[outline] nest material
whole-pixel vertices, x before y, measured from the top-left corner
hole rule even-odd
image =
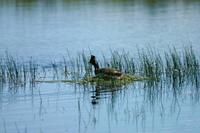
[[[107,84],[115,84],[117,85],[130,83],[136,81],[152,80],[150,78],[138,76],[130,75],[126,74],[122,75],[119,79],[119,77],[106,75],[99,74],[95,76],[92,76],[86,77],[80,80],[47,80],[49,81],[41,80],[34,81],[36,82],[53,83],[61,82],[68,83],[76,83],[81,84],[90,83]]]
[[[123,75],[120,77],[105,75],[99,75],[92,77],[87,77],[82,80],[86,82],[90,82],[105,83],[110,83],[108,82],[114,83],[112,82],[119,83],[124,83],[122,84],[129,83],[135,81],[139,81],[148,80],[150,79],[146,77],[136,76],[124,74],[125,75]]]

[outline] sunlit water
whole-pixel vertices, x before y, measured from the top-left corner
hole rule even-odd
[[[49,59],[56,58],[66,54],[68,49],[72,56],[76,56],[78,52],[84,50],[101,56],[103,52],[106,56],[110,53],[110,49],[130,51],[133,54],[137,53],[137,49],[151,47],[155,48],[161,52],[166,50],[170,47],[174,46],[181,50],[183,46],[192,45],[197,52],[200,47],[200,4],[199,0],[170,2],[142,1],[106,1],[102,2],[98,1],[63,1],[65,0],[55,1],[47,0],[41,1],[7,0],[9,1],[0,0],[0,55],[7,50],[10,54],[21,56],[25,58],[32,56],[43,62]],[[200,132],[200,124],[199,88],[189,84],[173,89],[171,85],[166,83],[163,85],[151,86],[144,82],[136,82],[127,86],[123,86],[116,88],[92,85],[86,86],[65,83],[38,83],[35,87],[17,88],[10,88],[6,85],[0,87],[0,132],[4,133],[23,132],[33,133],[37,132],[60,133],[64,132],[71,133],[110,133],[155,132],[159,133],[196,132]]]

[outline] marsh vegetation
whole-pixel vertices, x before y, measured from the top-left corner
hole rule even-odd
[[[176,48],[173,48],[163,54],[156,52],[152,49],[148,50],[138,50],[138,55],[134,56],[134,57],[124,50],[120,52],[116,51],[110,51],[110,58],[102,56],[99,61],[101,67],[109,67],[117,69],[124,73],[125,75],[123,79],[128,81],[133,80],[144,80],[148,79],[157,82],[167,81],[173,85],[177,84],[180,85],[187,81],[191,81],[194,85],[199,86],[199,80],[198,82],[200,72],[199,59],[196,55],[191,47],[186,47],[183,51],[177,52]],[[1,83],[6,83],[10,85],[24,86],[28,83],[33,84],[36,82],[59,82],[84,83],[89,82],[100,81],[97,77],[93,78],[91,77],[94,75],[92,67],[89,63],[90,54],[87,54],[83,52],[77,55],[77,57],[71,57],[70,54],[57,61],[51,61],[50,63],[41,65],[37,63],[38,62],[31,57],[28,61],[21,58],[11,56],[7,51],[4,56],[0,58],[0,79]]]
[[[101,67],[110,67],[118,69],[124,73],[124,79],[120,80],[116,80],[110,79],[106,80],[98,76],[94,77],[94,72],[92,66],[88,63],[90,55],[83,52],[77,55],[77,57],[72,57],[68,54],[59,60],[53,60],[46,64],[40,64],[33,58],[26,60],[18,57],[14,57],[6,52],[0,61],[0,79],[2,85],[7,85],[10,91],[14,90],[16,94],[11,96],[1,93],[1,97],[9,100],[19,93],[28,100],[17,99],[23,103],[23,110],[19,110],[24,114],[19,116],[13,116],[14,120],[9,118],[7,113],[1,109],[6,117],[2,116],[2,128],[4,132],[17,130],[19,131],[32,132],[32,122],[37,121],[34,130],[41,131],[49,131],[44,127],[40,127],[40,122],[44,126],[48,126],[56,121],[56,126],[61,128],[56,128],[56,131],[63,132],[66,127],[76,132],[94,132],[94,130],[102,130],[102,128],[95,125],[116,125],[121,127],[125,121],[128,126],[135,126],[137,132],[146,129],[145,124],[149,124],[150,119],[158,119],[162,121],[174,119],[169,127],[173,129],[173,124],[184,119],[180,116],[181,108],[188,109],[187,101],[191,101],[194,104],[198,104],[200,99],[199,86],[200,71],[199,64],[199,59],[192,47],[188,47],[178,52],[176,48],[173,48],[163,54],[156,52],[152,49],[148,50],[139,50],[136,57],[125,51],[111,51],[109,59],[103,55],[98,61]],[[31,85],[31,94],[28,89],[23,89],[22,94],[20,87],[28,88],[27,85]],[[28,121],[20,122],[21,118],[25,119],[30,119],[31,125]],[[53,117],[52,116],[58,118],[51,122],[47,121]],[[30,109],[31,104],[33,111],[26,111],[26,109]],[[186,115],[189,113],[183,110],[182,114]],[[74,122],[64,117],[72,119],[76,118]],[[158,129],[163,125],[159,123],[157,127]],[[71,123],[75,124],[75,127],[69,126]],[[10,126],[13,120],[15,126]],[[198,115],[195,111],[190,113]],[[0,89],[3,93],[5,88]],[[150,129],[153,131],[157,131],[157,129]],[[157,123],[152,120],[150,123]],[[38,89],[38,85],[43,87]],[[58,90],[57,85],[61,86]],[[133,131],[128,129],[126,131]],[[62,125],[63,123],[68,125]],[[111,130],[109,128],[105,130]]]

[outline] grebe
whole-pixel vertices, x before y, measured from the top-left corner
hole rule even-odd
[[[95,71],[94,71],[96,76],[100,75],[100,76],[113,78],[117,79],[121,79],[122,75],[123,75],[122,72],[121,72],[118,70],[111,68],[99,68],[99,65],[97,61],[95,56],[93,55],[91,55],[91,58],[89,62],[91,64],[94,66]]]

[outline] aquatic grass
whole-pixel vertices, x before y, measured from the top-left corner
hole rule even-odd
[[[199,80],[197,79],[200,79],[200,66],[198,58],[196,57],[194,51],[192,47],[188,48],[185,48],[183,56],[184,63],[183,67],[184,65],[184,71],[185,76],[188,76],[191,80],[192,78],[192,83],[196,84],[196,86],[199,86]]]
[[[172,75],[174,79],[176,77],[181,78],[182,76],[183,71],[181,70],[183,70],[182,67],[183,66],[181,60],[181,55],[178,54],[175,48],[174,47],[173,51],[170,52],[171,57],[172,69]]]
[[[77,80],[81,77],[84,77],[91,76],[92,72],[92,67],[89,63],[89,61],[90,55],[86,55],[83,50],[83,52],[82,53],[78,53],[76,57],[71,57],[69,53],[67,56],[68,57],[66,60],[66,57],[62,57],[64,58],[64,69],[66,73],[67,71],[68,77],[68,78],[72,79]]]
[[[33,84],[37,77],[37,73],[38,75],[37,70],[38,70],[37,65],[32,57],[31,57],[29,61],[29,76],[30,80],[29,80],[31,84]]]
[[[79,53],[76,59],[76,68],[77,76],[80,77],[81,77],[81,76],[83,73],[83,68],[86,70],[88,69],[84,67],[86,67],[86,62],[83,62],[87,60],[82,60],[87,58],[83,57],[84,55],[84,53]],[[87,71],[84,72],[86,73]]]
[[[150,77],[158,80],[162,77],[163,73],[164,66],[163,65],[163,61],[160,54],[158,53],[157,53],[151,49],[150,48],[147,52],[141,51],[138,52],[139,56],[139,72],[142,76],[143,75],[147,77]]]
[[[199,86],[199,80],[200,70],[199,61],[192,47],[185,47],[181,52],[177,52],[176,48],[173,48],[161,55],[162,54],[150,48],[146,50],[138,50],[138,55],[134,56],[124,50],[122,51],[110,51],[111,58],[107,58],[102,54],[104,58],[98,60],[101,67],[110,67],[115,68],[122,71],[126,75],[130,75],[144,77],[148,77],[149,79],[153,79],[157,82],[160,81],[165,80],[175,86],[180,85],[186,82],[192,81],[193,85]],[[36,60],[32,58],[32,57],[25,61],[21,58],[14,57],[10,55],[6,52],[4,56],[0,58],[0,82],[5,83],[16,85],[25,85],[28,80],[30,84],[34,84],[38,80],[44,80],[49,79],[64,81],[64,80],[69,81],[73,80],[75,81],[79,81],[86,78],[94,76],[92,65],[88,63],[91,56],[84,52],[78,53],[76,57],[71,57],[70,53],[68,52],[67,56],[63,56],[61,61],[55,61],[57,60],[50,61],[50,63],[45,65],[41,65],[37,64]]]
[[[59,79],[58,69],[58,65],[55,60],[53,61],[51,61],[52,71],[53,75],[53,79]]]
[[[15,58],[7,53],[6,53],[4,57],[1,57],[0,68],[0,80],[4,82],[4,83],[8,83],[9,85],[20,86],[24,86],[29,78],[29,79],[33,84],[36,77],[36,63],[35,65],[31,59],[28,64],[26,62],[22,60],[24,59]]]
[[[109,67],[111,67],[119,70],[123,72],[123,73],[134,74],[136,73],[136,63],[134,61],[133,57],[130,56],[128,52],[125,52],[124,49],[121,53],[117,51],[111,51],[111,58],[110,62],[106,61],[106,59],[104,56],[104,64],[105,64]]]
[[[155,70],[156,78],[161,78],[164,70],[164,67],[162,58],[160,54],[157,54],[155,58],[155,68],[156,66]]]
[[[172,51],[171,49],[169,53],[165,53],[165,59],[166,61],[165,72],[167,78],[168,76],[171,81],[172,82],[177,82],[177,80],[180,84],[182,82],[182,78],[183,74],[181,55],[177,53],[176,49],[174,48]]]
[[[182,52],[178,53],[174,47],[169,53],[165,53],[165,65],[164,63],[165,71],[165,76],[170,79],[173,84],[178,84],[175,82],[178,82],[180,86],[184,81],[189,80],[193,82],[197,83],[197,78],[199,75],[199,63],[198,59],[193,50],[192,47],[186,47]]]
[[[134,74],[136,73],[136,68],[137,70],[136,65],[133,58],[129,58],[129,57],[126,53],[123,57],[124,63],[125,61],[124,68],[124,72],[127,73],[135,75]]]
[[[192,47],[188,48],[185,48],[184,50],[183,57],[184,65],[183,63],[185,73],[188,74],[195,74],[199,72],[199,61],[195,55],[195,54]]]
[[[5,63],[5,67],[7,74],[7,78],[9,82],[9,83],[13,83],[16,84],[21,83],[20,76],[21,76],[20,71],[20,67],[18,63],[18,62],[17,58],[16,60],[11,56],[7,53],[6,52]]]
[[[64,78],[67,79],[69,75],[68,76],[69,73],[69,71],[68,68],[69,70],[68,66],[70,65],[67,64],[67,60],[65,56],[63,56],[63,70]]]
[[[141,74],[145,75],[143,76],[154,77],[154,67],[155,69],[154,65],[154,61],[152,55],[142,52],[141,54],[140,52],[139,59],[141,63],[140,64],[140,70]]]
[[[122,60],[122,56],[119,52],[115,51],[111,51],[111,59],[110,63],[111,67],[117,69],[121,71],[123,71],[122,68],[122,62],[123,64]]]
[[[74,80],[76,80],[77,75],[76,74],[76,61],[75,63],[76,59],[72,58],[70,55],[69,51],[67,50],[68,64],[69,68],[68,66],[70,73],[70,77]]]
[[[4,83],[8,82],[10,84],[17,84],[17,85],[25,83],[26,77],[26,73],[24,69],[24,66],[19,63],[19,59],[15,58],[14,58],[7,53],[6,52],[5,56],[0,58],[0,81]]]
[[[1,83],[5,83],[6,81],[6,72],[4,66],[3,61],[4,60],[0,59],[0,81]]]
[[[89,58],[85,55],[84,51],[81,55],[82,55],[82,59],[84,67],[85,73],[84,77],[91,76],[92,74],[92,67],[89,63]]]

